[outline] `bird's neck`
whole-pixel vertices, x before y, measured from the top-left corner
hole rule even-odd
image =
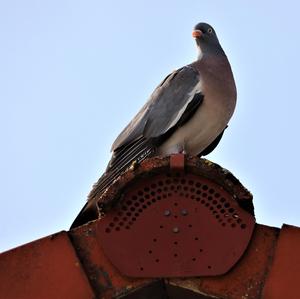
[[[210,45],[200,45],[202,46],[198,46],[198,60],[200,60],[204,57],[213,56],[226,56],[226,55],[221,46],[219,45],[211,47]]]

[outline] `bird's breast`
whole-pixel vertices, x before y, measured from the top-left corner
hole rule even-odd
[[[178,128],[159,148],[159,154],[164,155],[168,155],[173,153],[185,151],[188,155],[196,155],[200,153],[213,142],[218,135],[225,129],[233,113],[236,102],[236,91],[232,73],[223,73],[209,72],[208,69],[205,73],[200,73],[201,80],[199,85],[204,96],[203,102],[191,118],[183,126]]]

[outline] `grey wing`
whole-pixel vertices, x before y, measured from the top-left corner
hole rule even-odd
[[[143,137],[147,139],[161,136],[176,125],[193,99],[196,94],[201,92],[200,87],[200,74],[191,66],[186,66],[175,71],[168,75],[153,92],[149,99],[140,111],[120,134],[112,145],[112,151]]]
[[[165,78],[155,90],[148,101],[139,112],[117,138],[112,147],[113,155],[105,172],[94,186],[88,197],[88,201],[74,221],[71,228],[81,225],[98,217],[98,212],[96,204],[100,194],[122,173],[130,166],[133,161],[141,161],[155,152],[155,147],[164,141],[179,126],[183,125],[193,114],[201,104],[203,100],[203,95],[201,94],[199,73],[190,66],[187,66],[175,71]]]

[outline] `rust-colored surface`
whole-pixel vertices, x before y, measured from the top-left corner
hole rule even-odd
[[[185,161],[185,155],[183,154],[175,154],[170,156],[170,168],[174,170],[184,171]]]
[[[168,283],[178,286],[189,289],[202,294],[206,294],[224,299],[259,299],[261,294],[265,279],[271,265],[278,234],[278,229],[260,225],[256,225],[250,245],[242,258],[234,268],[225,275],[214,277],[205,277],[189,279],[170,279]],[[281,297],[281,299],[288,298],[290,297]]]
[[[286,225],[284,225],[281,230],[277,244],[273,263],[269,274],[267,278],[263,294],[263,299],[299,299],[300,296],[298,288],[300,283],[300,228]]]
[[[184,156],[179,154],[177,159],[175,155],[171,156],[172,158],[181,160],[183,156],[185,164],[184,169],[188,173],[200,176],[220,185],[228,192],[234,196],[234,200],[236,200],[240,206],[254,216],[254,209],[252,201],[252,194],[240,183],[238,179],[234,177],[232,173],[216,164],[205,159],[201,159],[197,157]],[[170,171],[170,155],[166,157],[157,157],[146,159],[142,163],[130,168],[113,183],[98,199],[99,214],[103,215],[114,207],[120,201],[125,187],[129,188],[136,181],[153,175],[165,173]]]
[[[99,221],[99,239],[106,255],[112,262],[124,275],[134,277],[186,277],[191,276],[218,275],[226,273],[238,260],[244,252],[250,240],[254,228],[255,220],[252,215],[240,208],[234,197],[221,186],[205,178],[191,174],[171,172],[145,178],[137,182],[124,191],[120,204]]]
[[[92,289],[77,257],[73,247],[66,232],[63,232],[47,237],[3,253],[0,256],[0,299],[31,299],[35,298],[42,299],[63,299],[67,298],[78,299],[90,299],[95,298]]]
[[[70,231],[69,233],[78,256],[81,261],[92,286],[97,297],[103,299],[114,298],[115,296],[125,294],[136,288],[140,288],[156,280],[153,279],[134,279],[123,276],[110,262],[106,257],[100,245],[101,241],[98,234],[98,220]]]
[[[218,225],[224,223],[226,227],[234,223],[241,231],[246,212],[254,214],[251,195],[230,172],[206,160],[190,157],[184,157],[185,164],[182,170],[182,156],[170,162],[170,157],[149,159],[125,172],[98,200],[105,217],[70,231],[58,233],[0,254],[0,298],[7,299],[54,299],[68,298],[72,299],[163,298],[175,299],[180,298],[261,299],[300,299],[297,288],[300,274],[300,228],[283,226],[282,230],[261,225],[256,225],[250,242],[242,257],[226,274],[215,276],[168,278],[130,278],[121,274],[108,258],[109,252],[103,251],[106,228],[111,228],[111,232],[118,225],[121,231],[128,224],[120,223],[120,216],[124,222],[123,214],[109,218],[110,213],[126,212],[134,207],[133,215],[127,215],[131,220],[127,219],[129,226],[140,225],[134,240],[132,236],[130,242],[142,244],[137,254],[130,257],[132,263],[144,261],[139,252],[146,248],[159,255],[160,261],[175,248],[169,248],[164,239],[156,248],[152,249],[142,239],[149,236],[153,243],[154,238],[149,230],[152,226],[156,226],[156,232],[166,228],[170,234],[159,236],[173,241],[173,245],[178,246],[172,238],[182,232],[183,236],[181,243],[190,248],[181,247],[176,258],[189,259],[192,254],[184,250],[194,250],[198,241],[205,243],[212,237],[207,235],[192,241],[191,237],[196,231],[181,228],[188,223],[195,228],[204,221],[203,213],[197,214],[196,209],[208,208],[211,213],[216,209],[218,216],[205,221],[210,229],[206,232],[213,230],[214,225],[212,219]],[[175,170],[173,179],[187,179],[181,176],[189,175],[201,177],[201,187],[192,189],[187,180],[185,182],[160,185],[158,180],[154,189],[146,189],[149,182],[169,173]],[[151,204],[145,208],[150,214],[146,217],[140,215],[141,198],[151,200]],[[115,253],[122,253],[124,240],[115,237]],[[218,192],[221,204],[229,203],[231,207],[218,208],[218,201],[215,209],[212,204]],[[157,195],[166,200],[159,210],[152,200],[158,200]],[[166,185],[180,188],[169,198]],[[222,256],[221,250],[227,251],[224,241],[225,247],[216,242],[215,246]],[[143,191],[143,196],[136,194],[135,184],[139,184]],[[198,215],[196,222],[184,222],[188,219],[193,221],[193,214]],[[149,218],[145,223],[139,223],[140,218]],[[201,190],[198,202],[194,194]],[[134,205],[133,196],[137,196],[138,205]],[[226,241],[232,245],[234,241],[227,236]],[[207,255],[203,260],[203,264],[210,259]],[[214,251],[215,259],[220,258]],[[151,213],[149,207],[155,209]],[[222,196],[226,200],[221,202]],[[126,191],[129,196],[126,200]],[[234,216],[236,211],[239,217]],[[226,219],[235,219],[230,222]]]

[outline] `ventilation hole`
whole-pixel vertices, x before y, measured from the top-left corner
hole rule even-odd
[[[211,213],[216,214],[217,214],[217,210],[216,212],[215,210]]]
[[[138,193],[138,195],[142,196],[143,195],[143,191],[139,190]]]
[[[191,228],[192,228],[192,224],[189,224],[188,227]]]
[[[174,257],[178,257],[178,253],[177,255],[175,252]]]
[[[228,211],[231,213],[233,213],[235,210],[232,208],[231,207]]]
[[[144,197],[146,198],[144,199],[149,199],[150,197],[149,193],[148,195],[147,193]]]
[[[140,271],[143,271],[145,269],[142,267],[140,267]]]
[[[193,199],[196,197],[193,195],[192,194],[190,198]],[[188,197],[188,196],[189,195],[185,196]]]
[[[161,181],[159,181],[158,184],[159,186],[163,186],[163,182]]]
[[[108,233],[110,233],[112,231],[108,228],[106,228],[105,232]]]
[[[110,223],[109,226],[112,227],[116,224],[113,223]]]
[[[171,190],[174,190],[175,187],[172,185],[170,187]]]
[[[151,202],[149,201],[146,203],[149,207],[151,204]]]
[[[215,193],[214,197],[215,195],[215,198],[219,198],[220,196],[220,194],[219,193]]]
[[[208,200],[211,201],[213,199],[212,196],[208,196]]]
[[[200,201],[200,197],[196,197],[196,201],[200,202],[198,201]]]
[[[133,201],[137,200],[137,196],[135,195],[133,195],[132,198]]]
[[[188,187],[184,186],[183,189],[184,191],[188,191]]]
[[[203,198],[201,201],[202,205],[203,204],[206,202]]]
[[[175,201],[174,206],[178,206],[178,203],[176,202]]]
[[[161,230],[163,227],[163,225],[160,225]]]
[[[212,206],[209,208],[212,212],[213,211],[213,207]]]
[[[209,265],[208,268],[209,269],[213,268]]]
[[[176,241],[174,241],[174,245],[178,245],[178,242]]]
[[[168,185],[171,183],[170,179],[168,179],[164,182]]]
[[[166,185],[163,189],[163,191],[168,191],[168,187]]]
[[[224,211],[226,210],[222,209],[219,211],[223,214],[226,212]]]
[[[120,224],[118,225],[123,226],[124,223],[122,221],[118,223]]]
[[[191,187],[193,188],[190,188],[190,192],[193,193],[196,191],[195,188]]]
[[[132,203],[131,199],[130,201],[129,199],[126,203],[126,205],[131,205]]]
[[[154,202],[155,204],[156,200],[154,197],[151,201],[152,201],[153,204]],[[159,198],[159,200],[160,200],[160,199]]]
[[[132,221],[136,221],[136,218],[134,217],[133,216]]]
[[[151,188],[155,189],[157,186],[155,183],[152,183],[151,186]]]
[[[236,227],[236,225],[237,224],[233,223],[231,225],[232,228]]]
[[[117,217],[115,217],[114,216],[113,221],[115,221],[115,222],[119,220],[119,218]]]
[[[232,221],[232,219],[230,218],[226,221],[229,223],[233,222]]]
[[[192,186],[194,183],[191,179],[190,181],[189,179],[188,184]]]
[[[198,181],[196,184],[197,189],[198,188],[202,187],[201,186],[201,185]]]
[[[162,191],[162,189],[158,188],[157,191],[157,193],[161,193]]]
[[[208,207],[211,205],[208,203],[206,203],[205,206]]]
[[[212,202],[215,206],[218,202],[217,200],[213,200]]]
[[[155,262],[158,263],[159,263],[159,259],[156,259]]]
[[[195,237],[194,240],[197,241],[199,240],[198,237]]]
[[[137,203],[136,201],[134,204],[135,207],[138,207],[139,205],[138,201]]]
[[[149,250],[148,253],[151,254],[152,254],[152,250]]]
[[[203,250],[203,249],[199,249],[199,250],[202,254]]]
[[[144,190],[145,192],[149,192],[150,191],[149,187],[145,187]]]
[[[139,213],[136,213],[134,214],[136,218],[137,217],[139,216]]]
[[[153,191],[152,190],[150,194],[153,196],[155,196],[156,193]]]
[[[146,207],[148,206],[144,204],[142,207],[144,209],[148,208]]]
[[[219,209],[223,208],[222,207],[222,205],[218,204],[217,207]]]
[[[197,190],[196,193],[197,195],[201,195],[202,192],[199,190]]]
[[[162,198],[167,198],[167,195],[165,194],[161,195],[164,197]],[[159,201],[159,198],[158,199]]]
[[[220,215],[216,214],[218,215],[215,215],[215,218],[218,219],[220,218]]]
[[[226,225],[226,223],[223,222],[222,225],[224,228]]]
[[[216,191],[213,189],[209,189],[209,193],[212,194]]]
[[[186,183],[186,180],[185,179],[181,179],[181,183],[184,184]]]
[[[118,212],[118,216],[122,216],[124,214],[121,212],[122,211]]]
[[[192,262],[193,260],[195,263],[196,259],[197,258],[192,258]]]
[[[230,206],[230,204],[229,203],[225,203],[224,206],[225,208],[229,208]]]
[[[138,209],[139,214],[140,213],[144,210],[140,208],[141,209]]]
[[[208,186],[206,185],[205,185],[201,188],[205,191],[208,190]]]
[[[135,207],[131,207],[130,210],[130,211],[134,212],[135,211]]]
[[[120,231],[120,227],[116,227],[115,229],[116,231]]]
[[[241,228],[244,229],[246,228],[246,224],[241,224]]]
[[[132,214],[131,212],[127,212],[126,214],[129,218]]]
[[[142,198],[139,198],[139,201],[142,203],[145,201],[144,198],[140,197]]]
[[[184,194],[185,193],[180,192],[179,195],[180,196],[182,196],[183,198]]]
[[[237,220],[238,225],[239,224],[243,221],[239,218]]]
[[[131,228],[127,225],[125,228],[126,228],[127,230]]]
[[[206,198],[207,197],[207,193],[203,193],[202,196],[202,197]]]
[[[154,237],[153,242],[157,242],[157,239],[155,238]]]
[[[179,184],[176,188],[177,190],[181,190],[181,186]]]
[[[174,215],[174,218],[177,219],[179,217],[176,215]]]
[[[123,211],[126,211],[127,209],[126,205],[125,207],[124,205],[122,208]]]
[[[226,200],[223,196],[220,200],[223,204]]]

